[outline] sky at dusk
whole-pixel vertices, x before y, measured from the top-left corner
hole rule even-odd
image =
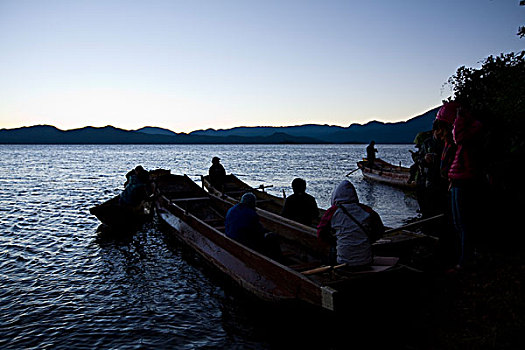
[[[519,6],[519,0],[430,0],[308,1],[270,0],[260,1],[94,0],[0,0],[0,129],[43,124],[54,125],[61,129],[111,125],[125,129],[155,126],[181,132],[210,128],[229,128],[237,126],[283,126],[313,123],[345,126],[376,120],[387,122],[406,120],[436,107],[452,93],[446,83],[459,66],[477,67],[488,56],[525,50],[525,39],[516,35],[519,26],[525,25],[525,6]]]

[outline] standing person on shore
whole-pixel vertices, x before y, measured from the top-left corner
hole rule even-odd
[[[474,118],[467,109],[456,102],[446,102],[438,112],[435,122],[444,121],[447,125],[445,140],[445,145],[442,157],[442,172],[446,172],[449,183],[451,202],[451,212],[454,225],[458,234],[458,255],[457,262],[454,268],[456,270],[463,268],[465,264],[470,262],[473,250],[472,242],[476,224],[475,216],[479,203],[477,194],[481,181],[481,175],[478,149],[482,127],[481,123]],[[452,138],[452,146],[450,140]]]
[[[414,140],[414,143],[417,151],[409,150],[413,163],[410,167],[410,177],[407,183],[416,183],[416,196],[420,210],[419,210],[423,217],[427,217],[426,213],[429,211],[427,209],[429,205],[428,197],[425,186],[428,169],[425,166],[425,156],[428,150],[423,146],[431,136],[432,132],[430,131],[424,131],[417,134]]]
[[[417,152],[412,152],[412,157],[415,163],[410,167],[411,175],[409,182],[414,181],[416,184],[416,194],[421,213],[423,218],[428,218],[436,215],[445,213],[448,206],[447,196],[448,186],[448,180],[441,177],[440,172],[441,155],[443,150],[443,141],[436,137],[435,128],[432,130],[418,133],[414,141],[418,150]],[[434,123],[436,128],[438,123]]]
[[[454,159],[457,147],[454,141],[452,132],[453,128],[453,124],[456,118],[458,104],[454,102],[446,102],[439,110],[433,125],[433,136],[443,143],[443,148],[440,161],[440,176],[448,181],[448,172]]]
[[[479,197],[478,193],[482,183],[481,178],[479,146],[482,127],[481,123],[475,119],[466,108],[459,106],[453,128],[453,138],[457,147],[454,159],[448,173],[448,177],[450,181],[452,205],[452,213],[454,224],[460,235],[460,255],[456,268],[462,268],[466,263],[469,264],[473,254],[473,241],[476,224],[476,220],[475,216],[478,211]]]
[[[282,216],[309,226],[316,220],[319,218],[319,210],[316,201],[314,197],[306,193],[306,181],[301,178],[295,178],[292,183],[293,194],[286,198],[281,214]]]

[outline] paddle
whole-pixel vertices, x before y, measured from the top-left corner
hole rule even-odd
[[[394,232],[405,229],[415,226],[432,221],[444,217],[444,214],[438,214],[438,215],[428,218],[415,221],[406,225],[401,226],[396,228],[385,230],[384,234],[388,234]]]
[[[346,266],[346,264],[339,264],[341,265],[329,266],[324,266],[317,268],[305,271],[302,272],[303,275],[310,275],[320,273],[333,269],[338,269],[342,267]]]
[[[346,175],[347,177],[356,171],[360,169],[361,168],[358,168],[353,170],[347,174]]]

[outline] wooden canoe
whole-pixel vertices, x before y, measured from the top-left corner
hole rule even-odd
[[[227,275],[240,286],[254,295],[266,301],[281,302],[297,301],[333,311],[345,296],[342,292],[356,284],[361,285],[369,280],[376,282],[385,276],[389,276],[396,271],[404,271],[404,266],[398,265],[397,257],[377,258],[373,266],[364,271],[349,273],[339,269],[328,268],[323,265],[324,257],[316,245],[317,241],[299,231],[293,230],[288,231],[274,226],[271,231],[278,235],[282,253],[282,258],[276,261],[229,238],[224,233],[224,218],[227,211],[233,204],[207,192],[186,176],[174,175],[167,175],[156,179],[156,211],[161,221],[165,223],[177,238],[192,248],[217,269]]]
[[[284,199],[270,194],[260,189],[251,187],[232,174],[227,175],[223,190],[216,189],[210,184],[208,176],[201,176],[202,185],[212,194],[218,196],[231,203],[236,205],[243,193],[250,192],[255,193],[257,200],[257,211],[261,220],[268,228],[283,227],[288,230],[302,231],[304,237],[309,237],[313,241],[317,240],[317,231],[316,226],[318,222],[310,226],[307,226],[298,222],[280,216],[281,209],[284,204]],[[378,241],[373,244],[374,252],[378,254],[393,254],[397,255],[406,252],[414,244],[428,237],[426,235],[406,230],[399,230],[385,235]],[[324,214],[325,210],[320,208],[319,218]],[[325,247],[322,249],[329,249]]]
[[[132,208],[125,206],[119,204],[120,195],[118,195],[104,202],[89,209],[90,213],[98,218],[101,223],[105,226],[104,232],[123,232],[130,231],[137,228],[152,217],[153,211],[152,201],[150,200],[143,201],[139,206]],[[162,176],[170,173],[170,170],[157,169],[149,172],[152,180],[159,176]]]
[[[152,202],[145,202],[141,205],[135,208],[130,208],[119,204],[120,195],[118,195],[104,202],[89,209],[90,213],[98,218],[101,223],[106,226],[104,231],[121,232],[131,231],[137,228],[150,218],[152,214]]]
[[[410,176],[410,169],[406,167],[393,165],[379,158],[374,161],[374,164],[371,168],[368,164],[368,162],[365,157],[363,160],[357,162],[357,166],[361,171],[363,176],[368,179],[398,187],[408,189],[414,189],[416,186],[415,182],[408,183]]]

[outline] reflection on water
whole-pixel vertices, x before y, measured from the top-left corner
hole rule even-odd
[[[95,233],[99,223],[89,212],[89,208],[117,194],[122,188],[125,173],[140,163],[147,169],[166,168],[177,174],[187,174],[196,181],[207,172],[212,156],[219,156],[227,171],[238,175],[250,185],[273,185],[266,190],[274,195],[291,194],[291,181],[296,177],[307,179],[307,191],[316,197],[319,207],[328,207],[332,190],[364,155],[364,145],[70,145],[0,145],[0,306],[0,345],[4,348],[69,348],[73,347],[95,348],[166,348],[272,348],[282,344],[281,336],[286,335],[289,343],[339,347],[332,336],[330,342],[318,332],[343,331],[327,321],[320,327],[318,315],[309,317],[296,310],[288,314],[279,309],[262,307],[227,282],[211,273],[205,263],[177,243],[169,241],[156,222],[148,224],[126,241],[97,241]],[[416,215],[417,204],[414,199],[397,189],[364,180],[358,171],[348,178],[354,183],[361,201],[374,207],[388,226],[401,225],[405,219]],[[410,164],[409,145],[378,145],[379,156],[395,163]]]

